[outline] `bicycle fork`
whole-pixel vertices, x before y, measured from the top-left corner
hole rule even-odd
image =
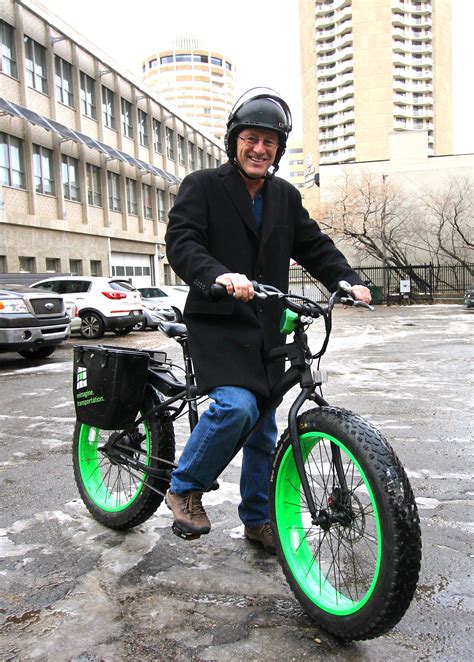
[[[306,502],[313,524],[322,528],[327,531],[333,523],[338,523],[344,525],[349,525],[353,518],[348,498],[349,494],[339,446],[331,442],[331,454],[340,487],[333,486],[332,502],[329,509],[319,509],[315,503],[305,468],[301,443],[299,438],[297,420],[298,412],[305,401],[311,398],[320,406],[328,405],[321,397],[314,393],[314,385],[303,388],[291,407],[288,416],[288,424],[292,449],[297,470]]]

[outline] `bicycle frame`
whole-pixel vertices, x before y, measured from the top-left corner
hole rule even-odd
[[[329,405],[316,391],[323,381],[312,372],[311,366],[314,359],[322,356],[326,350],[331,330],[331,313],[336,297],[336,292],[331,296],[326,309],[317,305],[312,317],[324,316],[326,335],[319,353],[313,355],[309,347],[303,323],[299,317],[294,330],[294,338],[292,342],[270,350],[265,358],[267,362],[284,359],[290,360],[290,365],[273,389],[254,426],[238,441],[233,458],[240,451],[250,437],[260,426],[268,413],[277,408],[286,394],[299,382],[301,390],[290,407],[288,418],[288,426],[295,462],[308,508],[314,524],[324,526],[323,520],[319,517],[305,470],[301,446],[299,442],[297,421],[298,413],[305,402],[311,400],[320,407]],[[198,394],[184,325],[162,322],[162,329],[168,337],[175,339],[182,348],[185,378],[184,384],[177,380],[172,371],[173,364],[158,363],[148,369],[149,383],[158,393],[172,396],[154,406],[133,423],[133,427],[142,422],[147,416],[170,410],[170,406],[177,402],[181,402],[172,418],[177,418],[187,405],[190,431],[194,429],[198,421]],[[339,447],[331,443],[332,457],[343,493],[347,491],[347,484],[342,465]],[[170,470],[155,469],[135,460],[133,466],[152,476],[169,478]],[[127,429],[113,439],[113,445],[130,433]],[[225,465],[220,467],[215,478],[225,469]],[[214,479],[213,487],[217,485]]]

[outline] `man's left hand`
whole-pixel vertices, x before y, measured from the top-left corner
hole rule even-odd
[[[360,285],[353,285],[351,288],[351,293],[355,300],[359,300],[367,304],[371,304],[371,295],[370,291],[366,286]]]

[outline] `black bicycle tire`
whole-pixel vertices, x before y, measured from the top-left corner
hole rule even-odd
[[[73,447],[73,464],[75,480],[82,500],[93,517],[98,521],[109,528],[120,530],[130,529],[142,523],[152,516],[162,502],[164,497],[155,490],[165,493],[168,486],[168,481],[162,478],[149,476],[137,490],[137,494],[129,504],[118,512],[111,512],[105,509],[92,498],[87,488],[87,482],[83,477],[81,470],[82,463],[80,447],[82,437],[91,427],[77,422],[74,430]],[[174,462],[175,456],[175,441],[173,424],[168,414],[162,413],[158,415],[153,414],[146,417],[143,424],[148,426],[150,443],[149,454],[149,467],[163,469],[171,469],[169,462]],[[148,394],[144,399],[143,412],[149,411],[152,405],[158,401],[157,396]],[[162,458],[168,462],[161,462],[152,458]]]
[[[342,640],[353,640],[374,638],[392,629],[400,620],[410,605],[418,582],[421,560],[421,537],[418,514],[413,493],[404,469],[388,442],[368,421],[349,411],[332,407],[324,407],[305,412],[298,418],[298,430],[301,435],[308,433],[321,433],[340,440],[345,448],[349,450],[360,465],[372,488],[381,524],[382,540],[379,569],[373,591],[365,604],[354,613],[346,615],[330,613],[316,604],[301,587],[290,567],[291,551],[287,559],[278,534],[278,527],[282,526],[283,518],[279,513],[276,494],[276,487],[280,470],[285,472],[286,461],[294,462],[288,430],[283,433],[276,450],[270,481],[270,515],[275,537],[277,555],[289,585],[306,613],[320,626]]]

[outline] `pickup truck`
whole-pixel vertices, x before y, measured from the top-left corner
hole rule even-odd
[[[46,358],[52,354],[57,346],[70,336],[70,318],[67,312],[63,298],[52,292],[44,292],[21,285],[0,284],[0,353],[7,352],[17,352],[26,359],[41,359]]]

